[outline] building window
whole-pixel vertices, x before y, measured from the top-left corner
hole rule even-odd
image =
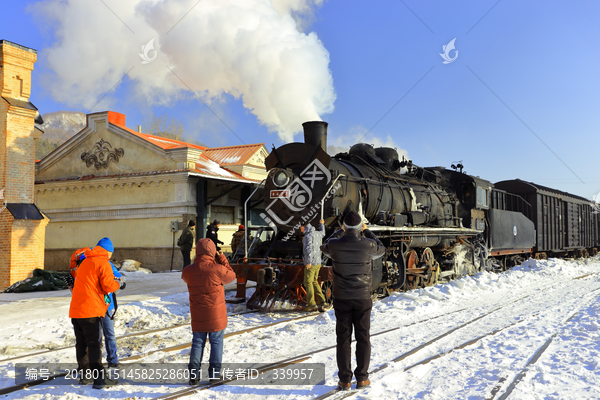
[[[235,207],[229,206],[223,206],[211,205],[211,220],[219,220],[222,224],[226,225],[230,225],[235,223],[234,218],[234,213]]]

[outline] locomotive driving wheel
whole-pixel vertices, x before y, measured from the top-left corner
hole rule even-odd
[[[414,289],[418,288],[422,286],[422,278],[418,275],[415,274],[415,270],[418,268],[419,260],[418,254],[415,250],[411,250],[406,253],[405,257],[407,270],[406,283],[408,289]]]
[[[425,286],[434,286],[437,282],[440,270],[439,264],[435,261],[433,253],[431,249],[428,246],[423,253],[421,257],[421,261],[425,270],[427,276],[424,280]]]
[[[333,303],[333,282],[331,281],[323,281],[321,285],[321,289],[323,294],[325,298],[325,304],[330,305],[334,304]]]

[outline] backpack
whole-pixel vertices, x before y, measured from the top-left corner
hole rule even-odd
[[[70,262],[70,274],[65,277],[64,279],[68,287],[72,292],[74,284],[74,281],[76,277],[77,271],[80,265],[85,258],[84,252],[90,250],[90,248],[86,247],[77,250],[72,254]]]

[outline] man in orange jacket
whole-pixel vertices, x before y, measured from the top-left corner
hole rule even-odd
[[[117,382],[105,377],[101,357],[101,319],[105,316],[108,306],[104,296],[119,289],[120,284],[115,280],[109,260],[114,250],[114,246],[109,238],[102,238],[93,249],[85,251],[85,259],[79,266],[73,289],[69,313],[74,329],[76,341],[76,356],[79,369],[83,374],[80,382],[84,384],[94,383],[93,388],[100,389]]]
[[[224,331],[227,325],[227,309],[225,301],[224,285],[233,282],[236,278],[236,274],[229,265],[225,256],[219,250],[218,255],[214,242],[210,239],[200,239],[196,246],[196,256],[193,264],[187,266],[183,269],[182,276],[188,287],[190,308],[192,323],[193,339],[188,368],[190,372],[190,385],[198,385],[200,377],[200,368],[204,347],[208,336],[211,347],[209,362],[209,380],[219,379],[222,360]]]

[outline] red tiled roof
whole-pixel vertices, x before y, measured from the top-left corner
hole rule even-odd
[[[207,149],[203,154],[212,160],[224,166],[229,165],[242,165],[247,164],[249,160],[260,148],[264,146],[263,142],[258,144],[242,145]]]
[[[203,150],[207,147],[200,146],[177,140],[162,137],[143,133],[135,131],[125,126],[125,115],[116,112],[108,111],[108,119],[109,123],[116,125],[145,140],[164,149],[172,149],[180,147],[188,147]]]

